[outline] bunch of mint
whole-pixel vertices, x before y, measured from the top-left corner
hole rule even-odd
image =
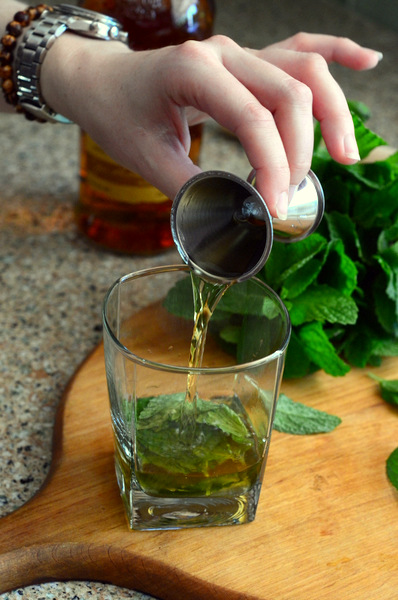
[[[381,161],[344,166],[332,160],[325,147],[317,125],[312,168],[320,180],[325,193],[326,209],[322,223],[316,232],[303,241],[292,244],[274,243],[269,259],[259,276],[280,295],[289,311],[292,323],[292,335],[286,359],[285,377],[300,377],[320,369],[334,376],[344,375],[352,366],[361,367],[380,364],[382,357],[398,355],[398,152]],[[360,154],[363,160],[375,148],[387,143],[364,125],[370,113],[363,104],[350,102]]]

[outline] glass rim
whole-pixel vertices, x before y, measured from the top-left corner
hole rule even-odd
[[[183,264],[174,264],[172,265],[164,265],[143,269],[123,275],[114,281],[107,291],[104,298],[102,306],[102,318],[104,329],[108,335],[113,344],[121,354],[133,362],[149,368],[157,370],[186,374],[209,374],[213,375],[217,374],[236,373],[261,366],[274,361],[285,353],[290,339],[291,331],[291,320],[287,309],[280,297],[268,284],[256,277],[252,277],[249,281],[252,280],[264,287],[271,296],[273,296],[280,308],[286,320],[286,332],[279,348],[270,354],[258,359],[251,361],[234,365],[219,367],[194,367],[173,365],[166,363],[162,363],[141,357],[122,344],[113,332],[107,318],[106,311],[112,292],[126,281],[135,279],[139,279],[146,276],[179,271],[188,273],[193,270],[187,265]]]

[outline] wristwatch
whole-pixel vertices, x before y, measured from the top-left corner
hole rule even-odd
[[[42,15],[28,27],[17,49],[15,60],[15,76],[17,89],[18,103],[23,109],[39,120],[44,121],[66,123],[73,123],[70,120],[55,112],[45,104],[41,94],[40,83],[40,74],[43,61],[47,53],[58,37],[67,31],[83,36],[109,41],[119,41],[128,44],[128,33],[123,31],[120,23],[115,19],[97,12],[66,4],[59,4],[50,9],[43,11]]]

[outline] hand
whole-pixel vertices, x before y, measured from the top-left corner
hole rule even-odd
[[[300,34],[259,51],[242,48],[228,38],[219,35],[202,42],[191,42],[154,51],[131,52],[122,44],[83,39],[71,34],[64,34],[54,45],[43,64],[42,77],[43,96],[52,108],[75,121],[114,159],[142,176],[172,198],[187,179],[201,170],[188,159],[190,140],[188,126],[208,115],[239,138],[253,167],[257,170],[257,186],[267,203],[272,215],[283,217],[286,213],[290,186],[298,185],[310,168],[313,145],[313,116],[319,120],[328,149],[334,159],[349,165],[359,159],[352,121],[343,93],[329,72],[327,62],[335,61],[354,69],[373,68],[381,58],[377,52],[359,46],[350,40],[320,35]]]

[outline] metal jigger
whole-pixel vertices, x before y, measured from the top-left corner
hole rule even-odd
[[[219,283],[227,283],[233,281],[243,281],[252,277],[264,266],[272,249],[273,239],[284,242],[290,242],[302,239],[316,229],[323,215],[324,207],[324,195],[318,179],[311,171],[296,190],[290,203],[286,220],[272,218],[264,200],[255,187],[255,171],[250,172],[248,182],[228,172],[218,171],[206,171],[195,176],[186,182],[175,197],[171,211],[171,228],[174,241],[184,262],[205,279]]]

